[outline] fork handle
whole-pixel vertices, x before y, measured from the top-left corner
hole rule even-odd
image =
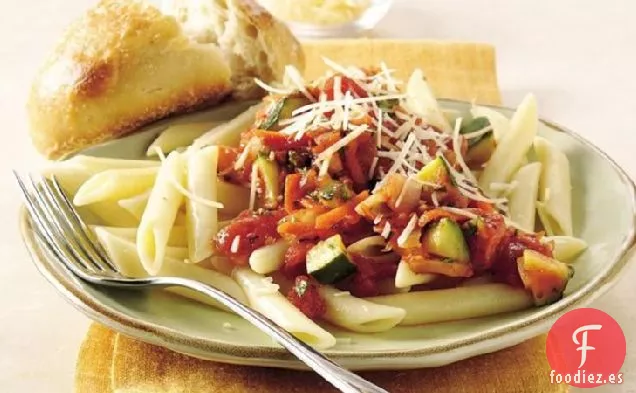
[[[138,288],[140,284],[168,287],[173,286],[185,287],[206,295],[216,300],[267,334],[343,393],[390,393],[385,390],[366,380],[354,373],[343,368],[314,349],[296,338],[263,315],[244,305],[226,293],[206,284],[197,281],[176,277],[152,277],[154,278],[131,280],[129,286]],[[118,281],[111,284],[121,287],[123,282]],[[107,284],[108,279],[102,279],[101,284]]]

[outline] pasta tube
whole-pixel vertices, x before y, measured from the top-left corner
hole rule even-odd
[[[243,268],[234,270],[234,277],[245,292],[252,308],[266,316],[284,329],[309,345],[319,349],[325,349],[335,345],[336,341],[333,335],[315,323],[301,312],[284,297],[278,290],[278,285],[273,284],[270,279],[256,273],[248,269]]]
[[[286,240],[281,240],[273,244],[264,246],[252,252],[249,258],[249,264],[252,270],[260,274],[268,274],[276,271],[280,269],[284,263],[285,254],[290,245]]]
[[[156,275],[160,270],[169,236],[184,197],[172,182],[176,182],[183,187],[185,180],[185,165],[183,156],[173,151],[163,163],[157,176],[155,184],[150,194],[147,206],[142,216],[138,231],[136,240],[139,256],[143,266],[149,274]]]
[[[587,249],[588,245],[584,240],[569,236],[549,236],[544,239],[554,244],[553,253],[554,258],[562,262],[571,262]]]
[[[538,128],[537,104],[534,95],[528,95],[519,106],[512,119],[511,119],[509,132],[502,136],[491,157],[480,176],[479,181],[479,185],[486,194],[490,196],[498,196],[500,191],[493,189],[493,184],[508,182],[517,169],[521,166],[527,154],[531,147]]]
[[[242,289],[232,278],[212,270],[183,262],[183,257],[187,256],[187,249],[167,247],[164,260],[157,274],[161,276],[168,276],[188,278],[201,282],[216,288],[233,297],[243,304],[247,304],[247,299]],[[95,233],[100,241],[111,260],[118,268],[123,275],[134,278],[149,277],[139,258],[135,243],[126,239],[114,235],[103,228],[95,228]],[[183,288],[168,288],[167,290],[188,298],[220,308],[226,308],[208,296]]]
[[[128,198],[142,194],[148,190],[153,186],[158,170],[157,168],[138,168],[136,169],[112,169],[101,172],[90,177],[79,189],[75,195],[73,201],[76,206],[81,206],[103,201],[115,201]]]
[[[105,231],[115,236],[123,238],[134,242],[136,238],[138,227],[119,227],[97,226],[91,227],[95,230]],[[174,226],[171,231],[168,241],[168,246],[175,247],[187,248],[187,241],[186,228],[182,226]]]
[[[212,255],[214,251],[212,240],[218,231],[218,219],[217,208],[199,202],[190,198],[186,198],[186,225],[188,236],[189,257],[190,261],[196,263]],[[190,152],[187,164],[187,183],[189,192],[204,200],[217,201],[217,176],[218,148],[214,145],[201,150]]]
[[[343,292],[328,286],[320,286],[320,293],[326,304],[326,313],[324,318],[335,325],[343,327],[353,331],[366,333],[386,331],[396,326],[404,319],[406,312],[400,308],[378,304],[362,299],[353,296],[347,292]]]
[[[451,126],[441,110],[432,90],[426,81],[423,73],[420,69],[416,69],[411,76],[408,82],[406,89],[407,96],[406,101],[406,105],[408,110],[419,115],[429,123],[444,132],[450,134],[453,130]]]
[[[192,144],[193,141],[218,124],[218,122],[209,121],[207,122],[200,122],[181,124],[176,124],[169,127],[160,134],[152,143],[148,148],[146,152],[146,156],[157,156],[157,149],[166,154],[180,147],[186,147]]]
[[[235,146],[239,145],[241,133],[248,130],[254,123],[256,114],[260,108],[260,105],[254,105],[230,121],[222,124],[212,129],[194,141],[192,145],[192,150],[197,150],[207,146],[214,145]]]
[[[513,178],[512,183],[515,185],[508,197],[508,203],[510,219],[522,229],[533,233],[535,228],[536,204],[538,195],[539,181],[541,170],[541,163],[535,162],[526,165],[519,169]]]
[[[487,284],[481,285],[454,288],[450,289],[411,292],[370,298],[366,299],[378,304],[405,309],[406,315],[399,325],[414,325],[480,317],[519,310],[527,308],[534,304],[531,295],[522,289],[514,288],[504,284]]]
[[[134,216],[139,220],[140,220],[147,205],[150,195],[150,191],[126,199],[122,199],[117,202],[119,206],[120,206]]]
[[[537,137],[534,142],[535,151],[538,159],[542,164],[542,170],[540,180],[538,212],[545,229],[549,235],[559,235],[572,236],[573,232],[572,217],[572,209],[571,184],[569,162],[565,154],[550,142],[543,138]]]
[[[470,111],[473,118],[486,117],[489,121],[491,125],[494,137],[496,141],[500,141],[504,135],[508,133],[510,129],[510,120],[504,115],[496,110],[487,107],[479,106],[473,106]]]

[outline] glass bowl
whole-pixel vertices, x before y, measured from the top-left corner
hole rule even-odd
[[[385,16],[393,4],[393,0],[368,0],[368,4],[365,4],[366,8],[352,19],[342,23],[329,23],[321,22],[318,13],[311,9],[311,6],[302,9],[304,1],[264,0],[258,1],[276,17],[285,22],[292,32],[300,38],[326,38],[359,36],[373,29]],[[275,2],[281,4],[286,3],[285,11],[278,10],[271,5]],[[294,15],[294,10],[298,13],[303,13],[302,18]],[[352,2],[361,0],[340,0],[344,3]],[[318,1],[306,1],[309,3],[318,3]],[[328,0],[324,0],[324,3],[332,3]],[[291,7],[299,7],[292,10]]]

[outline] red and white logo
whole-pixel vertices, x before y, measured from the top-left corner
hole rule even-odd
[[[559,318],[548,333],[546,345],[546,352],[549,363],[552,369],[550,376],[552,383],[566,383],[572,386],[584,388],[595,387],[607,384],[621,384],[623,375],[619,372],[626,355],[626,343],[624,334],[619,324],[608,314],[597,309],[589,308],[584,308],[571,311]]]

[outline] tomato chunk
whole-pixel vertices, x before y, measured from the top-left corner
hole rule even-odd
[[[341,80],[340,87],[340,91],[343,96],[348,90],[354,97],[363,98],[368,97],[366,90],[359,85],[353,80],[345,76],[338,76]],[[334,77],[327,79],[325,85],[324,90],[327,96],[328,100],[334,100]]]
[[[257,212],[246,210],[234,219],[231,224],[219,231],[214,240],[217,250],[221,253],[231,258],[234,263],[241,265],[247,264],[247,260],[253,251],[266,245],[274,243],[280,237],[277,231],[277,227],[279,220],[283,218],[285,214],[283,210],[262,211]]]
[[[490,268],[494,262],[497,255],[497,251],[506,233],[506,226],[502,215],[494,213],[490,214],[485,214],[478,218],[475,224],[475,231],[467,237],[467,242],[469,246],[471,258],[471,263],[475,271],[479,272]]]
[[[282,270],[283,274],[288,278],[293,279],[296,277],[307,274],[306,269],[306,257],[307,253],[315,244],[314,242],[300,241],[302,242],[295,243],[290,246],[286,252],[284,258],[284,264]]]
[[[547,257],[552,257],[552,251],[549,245],[541,243],[537,237],[532,235],[520,233],[516,233],[512,230],[506,233],[505,237],[502,241],[492,268],[493,273],[496,280],[517,287],[524,287],[519,274],[517,261],[524,253],[527,249],[535,251]]]
[[[309,318],[313,320],[321,318],[326,312],[326,305],[324,300],[321,296],[317,284],[312,281],[308,276],[298,276],[295,280],[294,286],[288,292],[287,297],[293,305],[294,305]]]

